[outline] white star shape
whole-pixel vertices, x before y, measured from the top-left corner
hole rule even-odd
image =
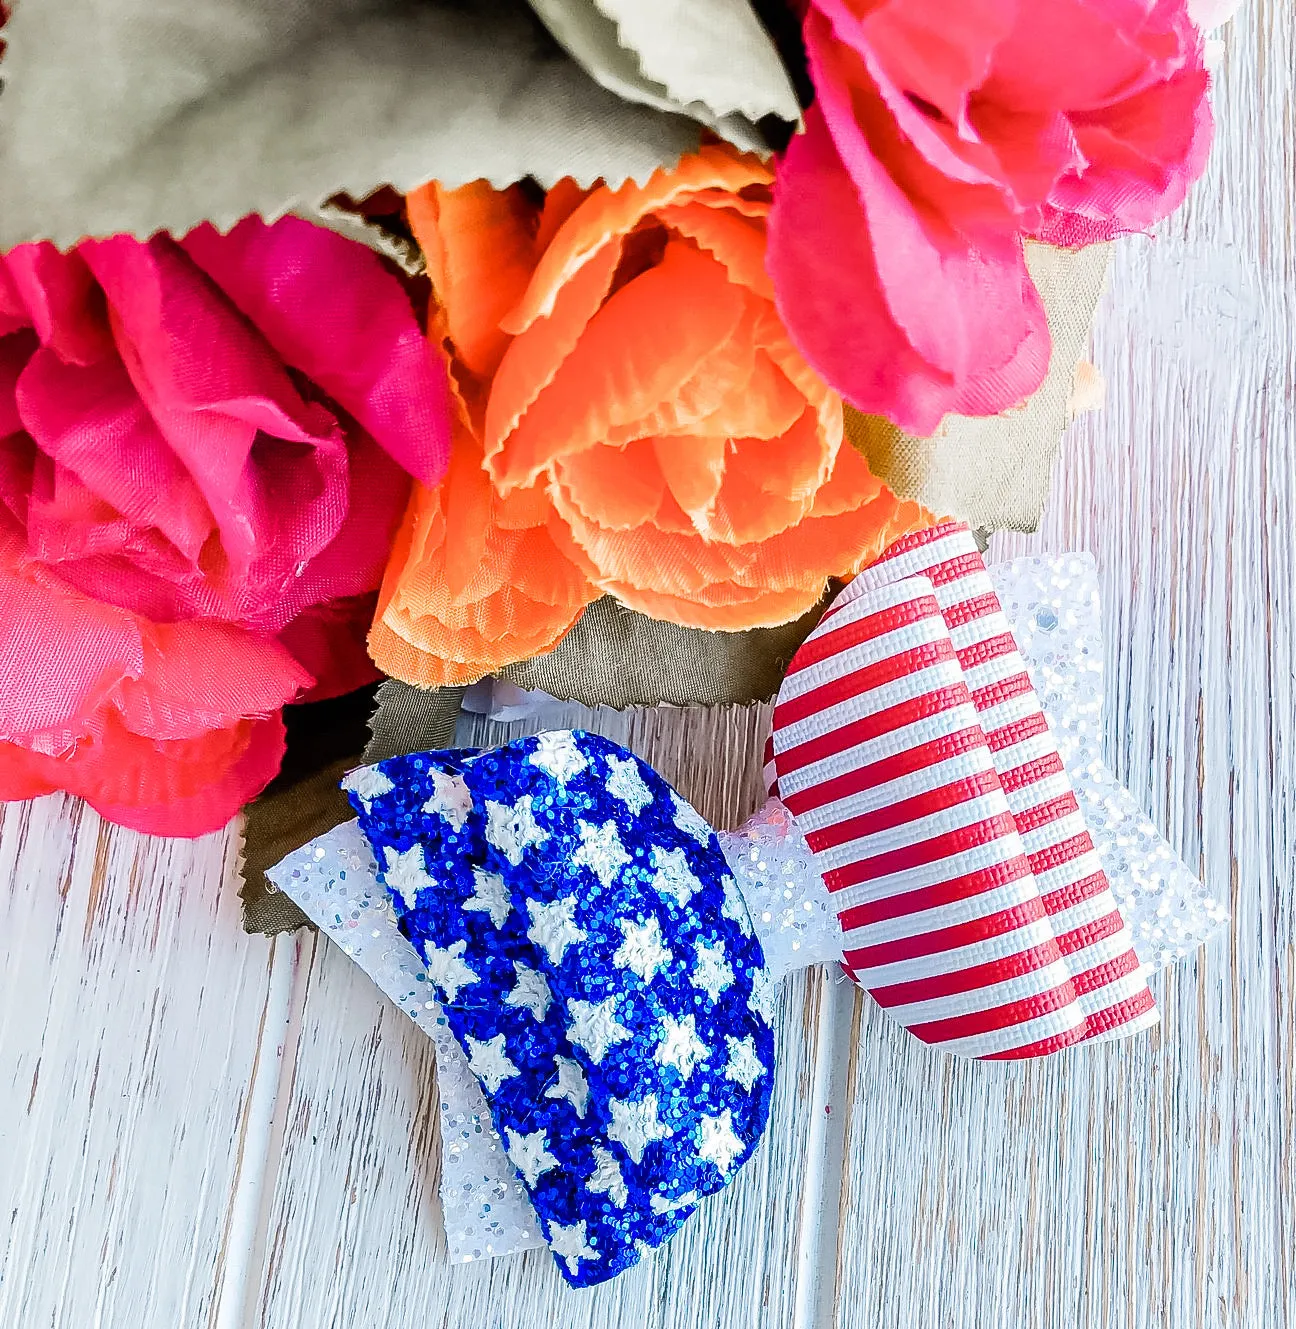
[[[729,1036],[725,1036],[729,1054],[724,1073],[727,1079],[741,1085],[745,1091],[750,1092],[757,1080],[766,1073],[766,1068],[757,1055],[753,1038],[749,1036],[739,1039]]]
[[[695,1191],[689,1191],[677,1197],[670,1197],[654,1193],[650,1198],[650,1206],[654,1214],[661,1215],[674,1212],[698,1204],[699,1197]]]
[[[426,870],[422,844],[417,843],[407,850],[399,852],[391,846],[384,846],[385,865],[384,880],[389,889],[399,895],[407,910],[416,908],[418,891],[433,887],[435,883]]]
[[[682,849],[664,850],[654,845],[651,851],[651,860],[656,873],[651,884],[660,894],[674,900],[680,908],[684,908],[693,895],[700,889],[702,884],[689,867],[687,859]]]
[[[777,998],[777,986],[768,969],[763,966],[754,970],[752,974],[752,990],[749,1006],[763,1021],[768,1026],[772,1026]]]
[[[531,968],[519,961],[514,961],[516,984],[505,999],[505,1003],[516,1008],[526,1008],[537,1022],[542,1022],[552,1000],[552,996],[545,976],[539,971]]]
[[[749,910],[745,899],[731,876],[726,875],[722,880],[724,899],[721,911],[723,917],[735,923],[744,936],[752,936],[752,926]]]
[[[502,927],[511,911],[511,903],[507,886],[501,876],[486,872],[479,868],[474,868],[474,893],[463,902],[463,910],[486,912],[496,929]]]
[[[396,785],[376,766],[369,766],[348,773],[340,783],[340,787],[346,791],[355,793],[363,805],[366,813],[371,812],[371,801],[393,791]]]
[[[529,764],[536,766],[548,773],[559,785],[565,786],[567,781],[588,767],[589,761],[579,748],[571,731],[556,731],[538,735],[538,749],[527,758]]]
[[[709,845],[712,832],[711,826],[684,800],[677,793],[671,792],[675,804],[674,823],[678,828],[688,834],[704,847]]]
[[[506,1151],[528,1186],[534,1188],[540,1176],[550,1169],[558,1166],[558,1160],[547,1149],[547,1138],[543,1128],[526,1135],[511,1128],[506,1128],[507,1144]]]
[[[443,949],[429,944],[425,945],[425,962],[428,975],[443,993],[447,1001],[454,1002],[460,989],[479,981],[479,975],[468,966],[462,957],[466,948],[466,941],[460,940]]]
[[[612,773],[605,786],[608,793],[625,804],[636,817],[652,801],[653,796],[643,779],[636,761],[632,758],[619,758],[610,754],[606,760]]]
[[[596,1064],[600,1065],[610,1046],[632,1037],[631,1032],[616,1020],[616,999],[613,995],[599,1004],[571,998],[566,1003],[569,1015],[568,1040],[582,1047]]]
[[[581,1260],[598,1258],[596,1252],[587,1242],[587,1224],[585,1219],[571,1225],[551,1224],[549,1228],[548,1241],[555,1256],[562,1258],[566,1264],[568,1271],[574,1276],[578,1274],[578,1265]]]
[[[513,866],[519,866],[526,848],[540,845],[549,838],[549,833],[535,823],[531,795],[524,795],[511,805],[488,800],[486,804],[487,817],[486,840],[501,851]]]
[[[718,1116],[702,1115],[700,1123],[698,1149],[699,1158],[714,1164],[722,1174],[727,1175],[732,1169],[736,1158],[743,1152],[744,1146],[733,1130],[731,1110],[727,1108]]]
[[[718,941],[712,945],[699,938],[695,946],[696,964],[690,979],[692,986],[706,993],[713,1004],[719,999],[720,993],[732,985],[734,981],[734,973],[726,959],[723,941]]]
[[[572,864],[589,867],[605,889],[610,886],[620,868],[631,862],[631,857],[621,844],[615,822],[608,820],[600,828],[583,821],[578,822],[578,830],[582,843],[572,856]]]
[[[582,1069],[578,1062],[572,1059],[560,1056],[555,1058],[555,1063],[558,1073],[558,1082],[547,1089],[545,1097],[549,1099],[567,1099],[572,1105],[578,1116],[583,1120],[585,1115],[589,1092],[589,1088]]]
[[[618,1208],[625,1208],[629,1195],[628,1188],[624,1180],[619,1163],[613,1154],[601,1146],[596,1144],[593,1150],[596,1168],[585,1184],[591,1192],[605,1193]]]
[[[674,1133],[672,1128],[659,1120],[657,1095],[650,1094],[636,1103],[612,1097],[608,1100],[613,1122],[607,1131],[609,1138],[621,1144],[632,1161],[637,1164],[641,1163],[646,1149],[650,1143],[672,1137]]]
[[[699,1063],[706,1061],[710,1054],[710,1048],[697,1036],[695,1015],[690,1014],[677,1021],[669,1015],[663,1016],[662,1037],[654,1053],[654,1060],[661,1066],[671,1065],[676,1069],[684,1080],[688,1080]]]
[[[529,939],[544,950],[551,964],[560,964],[567,946],[585,940],[587,934],[575,923],[574,914],[577,902],[573,894],[547,903],[531,899],[525,902],[531,921],[527,933]]]
[[[653,915],[643,925],[628,919],[617,920],[625,939],[613,955],[613,964],[618,967],[628,969],[639,977],[645,983],[650,983],[657,970],[669,967],[674,957],[669,948],[664,945],[658,919]]]
[[[472,809],[472,796],[464,777],[433,769],[429,774],[435,792],[422,804],[422,812],[439,815],[447,821],[454,830],[460,830],[466,822]]]
[[[503,1081],[519,1074],[518,1069],[507,1056],[505,1035],[501,1032],[485,1042],[466,1035],[465,1041],[470,1050],[469,1061],[470,1068],[490,1093],[497,1093]]]

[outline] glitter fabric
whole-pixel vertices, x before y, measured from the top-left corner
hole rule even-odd
[[[1227,907],[1194,876],[1153,824],[1131,792],[1120,783],[1103,760],[1103,653],[1097,572],[1093,557],[1085,553],[1022,558],[987,569],[1048,718],[1082,813],[1120,909],[1132,933],[1134,951],[1147,971],[1156,971],[1197,949],[1228,920]]]
[[[420,951],[449,1023],[490,1103],[496,1126],[528,1192],[561,1273],[576,1287],[605,1281],[672,1236],[702,1196],[722,1188],[751,1153],[767,1120],[773,1051],[760,947],[715,835],[707,824],[645,763],[606,739],[564,730],[519,740],[485,754],[455,752],[401,756],[354,773],[344,782],[381,867],[401,928]]]

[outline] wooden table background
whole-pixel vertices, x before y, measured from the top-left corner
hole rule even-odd
[[[446,1260],[437,1200],[437,1115],[431,1046],[340,952],[316,937],[246,938],[239,927],[233,832],[192,843],[151,840],[104,825],[87,807],[59,797],[4,809],[0,828],[0,1108],[0,1329],[407,1329],[797,1327],[1276,1329],[1296,1319],[1296,1167],[1293,1163],[1296,795],[1293,611],[1296,503],[1296,205],[1296,20],[1289,0],[1252,0],[1230,33],[1217,96],[1219,146],[1207,181],[1157,239],[1123,242],[1096,328],[1094,358],[1108,379],[1108,406],[1071,430],[1040,535],[994,541],[997,553],[1089,547],[1101,563],[1108,642],[1110,759],[1189,861],[1232,904],[1232,931],[1155,983],[1164,1023],[1153,1036],[1019,1066],[965,1063],[927,1052],[846,985],[817,972],[785,991],[775,1117],[758,1158],[654,1260],[594,1293],[569,1293],[543,1253],[453,1268]],[[754,792],[752,714],[603,716],[713,813],[732,812]]]

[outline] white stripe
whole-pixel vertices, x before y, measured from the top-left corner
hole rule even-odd
[[[1084,1028],[1085,1016],[1077,1003],[1069,1003],[1062,1008],[1014,1025],[985,1033],[931,1045],[945,1052],[972,1057],[982,1057],[1023,1047],[1061,1033]]]
[[[939,615],[928,615],[893,630],[830,655],[812,665],[786,675],[779,689],[777,701],[781,704],[828,684],[922,646],[950,640],[948,631]]]
[[[855,967],[851,957],[851,947],[845,947],[846,963],[851,965],[857,982],[871,991],[904,982],[919,981],[1000,961],[1055,940],[1055,934],[1047,916],[1034,921],[1001,934],[962,946],[943,949],[930,954],[868,967]]]
[[[1058,892],[1063,892],[1103,870],[1101,860],[1095,851],[1087,851],[1073,859],[1037,874],[1036,878],[1047,909],[1049,905],[1049,897]],[[1111,900],[1114,909],[1114,900],[1108,887],[1098,893],[1100,898]],[[1054,910],[1060,907],[1060,902],[1054,902]]]
[[[963,670],[965,680],[970,692],[975,693],[994,687],[1027,674],[1019,659],[1015,662],[1010,655],[1004,654],[968,667]]]
[[[938,1020],[955,1019],[963,1016],[984,1012],[1028,998],[1070,987],[1074,979],[1063,959],[1054,963],[998,983],[978,987],[966,992],[884,1008],[908,1027]]]
[[[1008,807],[1001,790],[993,790],[986,794],[966,800],[920,818],[916,818],[886,829],[855,837],[840,844],[821,849],[812,844],[818,857],[821,873],[918,845],[943,834],[977,825],[994,817],[1008,815]],[[839,809],[851,809],[855,800],[844,800],[834,806]]]
[[[906,575],[897,570],[893,575],[878,579],[869,579],[866,573],[860,573],[838,594],[817,625],[812,637],[829,629],[825,626],[829,624],[835,627],[848,620],[844,617],[849,611],[852,618],[865,616],[902,604],[928,597],[935,598],[935,589],[929,578],[920,574]]]
[[[1004,789],[1009,805],[1015,814],[1021,814],[1074,793],[1069,778],[1063,770],[1012,789]],[[1042,825],[1053,825],[1065,818],[1058,818],[1056,822],[1049,822]]]
[[[858,575],[842,594],[847,594],[858,584],[861,594],[896,580],[923,574],[944,563],[977,551],[976,542],[969,530],[954,528],[944,536],[902,553],[884,558]]]
[[[1035,693],[1031,690],[979,710],[977,716],[988,738],[1013,724],[1044,714]],[[1019,764],[1012,757],[1016,743],[996,752],[996,765],[1002,769],[1009,769]]]
[[[1083,816],[1079,811],[1075,811],[1031,829],[1021,837],[1029,855],[1043,854],[1048,850],[1082,835],[1088,836],[1087,826]]]
[[[1068,908],[1048,915],[1054,934],[1059,937],[1109,916],[1113,911],[1109,906],[1111,902],[1103,893],[1081,901]],[[1120,928],[1108,937],[1096,938],[1087,942],[1083,948],[1073,953],[1078,962],[1092,951],[1107,947],[1110,942],[1115,948],[1112,954],[1118,954],[1130,948],[1131,942],[1127,928]],[[1084,963],[1078,963],[1077,973],[1093,967],[1095,962],[1084,958]],[[1126,934],[1122,941],[1122,933]]]
[[[1022,672],[1028,672],[1015,640],[1012,636],[1011,626],[1001,608],[997,608],[950,628],[951,638],[957,652],[961,654],[985,642],[1007,635],[1013,640],[1013,648],[1005,653],[1005,657],[1017,659]],[[996,598],[995,605],[1000,605]]]
[[[984,892],[926,910],[911,912],[860,926],[843,932],[843,950],[853,950],[903,939],[966,923],[1018,906],[1035,895],[1030,875]],[[855,896],[862,888],[854,887],[833,895],[834,906],[842,897]],[[861,903],[863,898],[857,897],[852,903]],[[839,906],[839,910],[851,907],[847,904]]]

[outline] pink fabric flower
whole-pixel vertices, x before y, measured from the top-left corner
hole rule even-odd
[[[1204,167],[1212,130],[1201,40],[1181,0],[809,0],[803,29],[817,100],[779,166],[769,233],[769,263],[782,316],[806,358],[853,404],[916,433],[931,433],[947,412],[987,416],[1017,404],[1038,387],[1047,368],[1050,345],[1043,309],[1024,264],[1024,235],[1071,248],[1147,228],[1177,207]]]
[[[225,237],[204,226],[183,239],[86,241],[66,255],[47,245],[23,246],[0,259],[0,679],[0,798],[67,787],[117,821],[161,833],[193,835],[218,827],[273,777],[283,753],[283,728],[276,712],[285,702],[338,694],[377,676],[362,650],[385,560],[414,476],[435,484],[445,470],[449,386],[427,347],[402,284],[363,246],[290,217],[272,225],[248,218]]]

